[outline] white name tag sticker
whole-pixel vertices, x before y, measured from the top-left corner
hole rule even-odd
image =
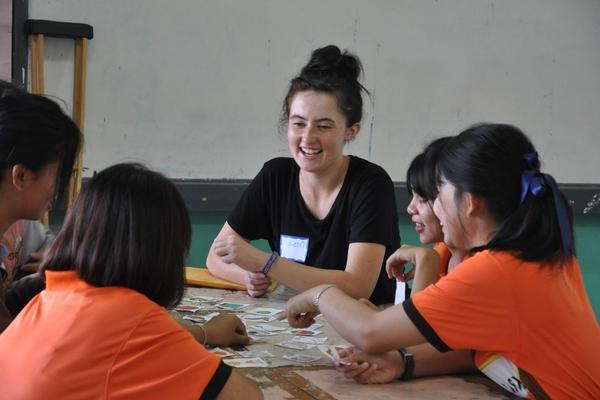
[[[294,261],[301,262],[305,262],[308,250],[309,238],[285,235],[281,234],[280,237],[280,256]]]

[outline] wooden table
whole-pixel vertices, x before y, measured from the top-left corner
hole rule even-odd
[[[240,368],[238,371],[258,384],[267,399],[333,399],[337,400],[386,399],[480,399],[511,399],[512,397],[482,375],[476,374],[419,378],[403,382],[399,381],[387,384],[369,385],[359,384],[337,372],[325,357],[308,364],[297,364],[281,357],[285,354],[294,354],[299,351],[276,346],[274,344],[291,338],[289,334],[280,334],[272,336],[261,337],[259,342],[248,346],[248,350],[268,350],[276,357],[264,359],[270,364],[269,368]],[[185,298],[200,296],[221,297],[228,302],[251,304],[242,311],[247,311],[257,307],[266,307],[284,309],[286,300],[295,293],[281,284],[273,292],[262,298],[255,299],[242,292],[214,289],[191,287],[187,288]],[[322,336],[328,337],[327,344],[347,344],[322,317],[317,320],[322,324]],[[322,355],[317,349],[303,350],[303,354]],[[287,322],[273,321],[268,324],[286,326]]]

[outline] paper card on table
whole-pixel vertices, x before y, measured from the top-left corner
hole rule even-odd
[[[329,358],[332,362],[346,366],[351,365],[351,362],[343,361],[340,358],[338,351],[348,348],[348,346],[342,345],[318,345],[318,349]]]
[[[223,358],[232,356],[236,355],[234,353],[225,349],[217,347],[216,347],[209,350],[211,352],[218,355],[219,357]]]
[[[249,304],[236,303],[230,302],[223,302],[216,305],[218,308],[235,311],[238,310],[242,309],[249,306]]]
[[[300,363],[310,363],[315,361],[321,359],[321,357],[313,355],[304,354],[298,353],[299,354],[289,355],[283,355],[284,359]]]
[[[261,323],[262,324],[257,324],[253,326],[258,329],[270,332],[281,332],[286,331],[289,329],[287,327],[283,327],[277,326]]]
[[[175,311],[186,312],[194,312],[200,310],[200,307],[196,305],[182,304],[180,304],[174,308]]]
[[[396,282],[396,288],[394,304],[398,304],[403,303],[406,298],[406,283],[398,280]]]
[[[247,313],[249,313],[264,316],[273,317],[283,312],[283,310],[279,309],[263,307],[259,307],[251,310],[248,310]]]
[[[187,299],[185,299],[191,302],[198,303],[216,304],[222,302],[224,299],[222,297],[204,296],[194,296]]]
[[[296,336],[292,338],[292,342],[296,342],[314,345],[320,345],[325,344],[328,338],[326,337],[312,337],[300,336]]]
[[[289,340],[290,341],[285,341],[274,344],[277,346],[298,350],[304,350],[309,349],[315,347],[314,345],[305,343],[297,342]]]
[[[182,317],[182,319],[192,321],[190,322],[197,323],[203,323],[207,322],[207,319],[203,316],[192,314],[190,315],[186,315]]]
[[[273,354],[266,350],[250,350],[246,351],[238,351],[239,355],[245,358],[270,358],[275,357]]]
[[[291,329],[284,332],[284,333],[291,334],[297,336],[314,336],[319,335],[323,332],[317,330],[313,330],[296,328],[295,329]]]
[[[270,322],[275,320],[275,317],[265,316],[253,314],[244,314],[239,317],[244,321],[251,322],[264,322],[262,323]]]
[[[267,362],[260,358],[231,358],[227,359],[224,359],[223,362],[232,367],[238,368],[261,367],[268,367],[269,365]]]
[[[251,326],[247,328],[247,332],[249,335],[260,336],[272,336],[280,334],[277,332],[267,331],[260,329],[256,327]]]

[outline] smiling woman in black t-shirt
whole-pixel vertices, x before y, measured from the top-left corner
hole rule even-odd
[[[356,137],[361,127],[363,86],[357,81],[362,69],[358,58],[332,45],[314,51],[309,62],[291,82],[283,107],[291,158],[277,158],[267,162],[245,192],[212,245],[207,260],[208,269],[218,277],[245,284],[250,295],[257,296],[264,294],[273,278],[296,290],[300,291],[325,283],[333,283],[355,298],[370,298],[376,304],[393,302],[395,281],[387,279],[382,268],[385,260],[400,244],[393,184],[387,173],[380,167],[368,161],[342,153],[345,144]],[[267,239],[273,252],[269,255],[248,243],[257,239]]]

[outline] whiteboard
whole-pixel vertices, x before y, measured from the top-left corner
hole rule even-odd
[[[430,139],[456,133],[472,123],[483,121],[514,123],[530,135],[542,156],[543,168],[564,183],[598,183],[600,178],[600,2],[596,0],[330,0],[289,1],[285,0],[30,0],[29,18],[88,23],[94,27],[95,37],[89,42],[84,166],[88,175],[118,161],[140,160],[176,179],[251,179],[268,158],[288,155],[285,133],[278,130],[281,106],[290,79],[299,72],[314,48],[333,43],[358,54],[365,67],[364,85],[372,92],[372,101],[365,99],[365,114],[360,135],[345,150],[383,166],[395,181],[404,181],[408,164]],[[63,99],[70,108],[72,85],[72,45],[69,40],[48,38],[46,44],[46,91]]]

